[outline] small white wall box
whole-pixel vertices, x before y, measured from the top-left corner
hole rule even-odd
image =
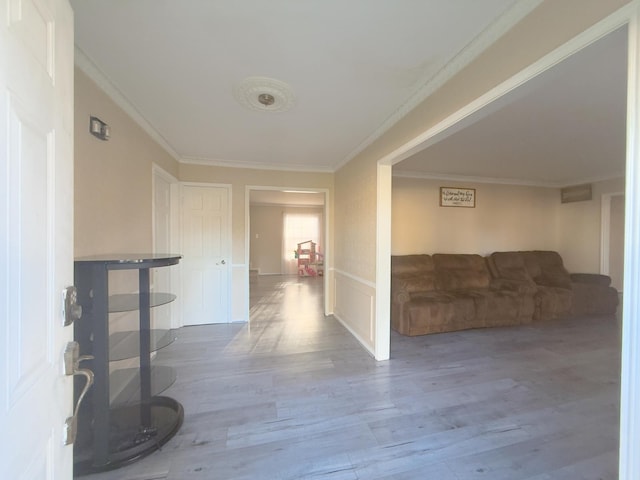
[[[592,200],[592,187],[590,183],[582,185],[567,187],[561,189],[561,203],[567,203]]]

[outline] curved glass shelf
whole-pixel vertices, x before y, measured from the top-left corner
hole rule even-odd
[[[159,449],[171,438],[175,435],[183,423],[184,411],[180,403],[170,398],[159,396],[152,398],[149,408],[151,420],[151,424],[147,426],[142,426],[141,415],[141,408],[139,404],[120,407],[111,410],[110,421],[108,432],[108,450],[105,463],[96,463],[92,450],[85,445],[76,445],[74,450],[75,460],[74,475],[83,475],[111,470],[131,463]]]
[[[115,332],[109,336],[109,361],[115,361],[122,360],[139,356],[140,331],[125,331],[123,332]],[[174,330],[164,329],[153,329],[150,331],[151,341],[151,351],[157,351],[169,345],[177,338]]]
[[[104,255],[98,255],[79,257],[75,259],[76,264],[85,264],[90,265],[101,264],[109,270],[126,269],[140,269],[151,268],[174,265],[178,263],[182,256],[181,254],[143,253],[132,253],[128,254]]]
[[[111,398],[110,407],[133,404],[140,401],[140,371],[138,367],[117,370],[111,373],[109,377],[110,392],[120,392],[116,396]],[[174,368],[167,366],[151,366],[151,396],[156,395],[162,392],[171,386],[176,381],[176,374]]]
[[[139,294],[116,294],[109,296],[109,304],[108,309],[109,313],[125,312],[139,310]],[[150,306],[155,307],[169,303],[173,301],[177,298],[175,294],[156,292],[152,292],[150,295]]]

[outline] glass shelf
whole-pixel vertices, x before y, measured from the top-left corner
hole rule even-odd
[[[139,356],[139,347],[140,335],[139,331],[126,331],[124,332],[115,332],[109,336],[109,357],[110,361],[115,361],[122,360]],[[163,329],[153,329],[150,331],[151,341],[151,347],[150,351],[156,351],[170,345],[176,338],[175,330]]]
[[[110,407],[133,404],[140,401],[140,371],[138,367],[117,370],[111,373],[109,377],[110,392],[120,392],[116,396],[111,398]],[[169,366],[156,366],[151,366],[151,395],[156,395],[162,392],[171,386],[176,381],[176,374],[175,369]]]
[[[170,398],[158,396],[152,398],[149,408],[151,424],[147,426],[142,426],[141,415],[141,408],[139,404],[119,407],[111,410],[110,421],[108,432],[108,450],[104,463],[97,463],[92,450],[89,445],[76,445],[74,449],[75,460],[74,475],[81,475],[112,470],[131,463],[161,448],[179,429],[183,422],[184,412],[181,404]]]
[[[139,310],[139,294],[116,294],[109,296],[109,313],[125,312]],[[169,303],[173,301],[177,298],[175,294],[156,292],[152,292],[150,295],[150,306],[155,307]]]

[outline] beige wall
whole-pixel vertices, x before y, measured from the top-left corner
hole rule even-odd
[[[282,223],[283,208],[274,206],[250,206],[250,268],[258,271],[259,274],[278,274],[282,273]]]
[[[624,179],[612,180],[594,183],[592,187],[592,200],[588,201],[560,204],[558,211],[558,250],[563,257],[566,266],[569,271],[575,272],[598,273],[600,269],[601,245],[601,207],[603,194],[620,192],[624,192]]]
[[[337,319],[375,356],[376,332],[375,326],[376,312],[375,302],[376,252],[377,164],[361,158],[350,162],[335,175],[335,263],[334,274],[331,278],[332,310]]]
[[[376,228],[377,180],[377,164],[356,159],[340,170],[335,176],[336,194],[335,201],[337,206],[335,214],[336,246],[335,257],[335,267],[339,270],[369,281],[375,282]]]
[[[543,249],[557,250],[562,255],[566,268],[571,272],[599,273],[600,269],[601,243],[601,207],[603,194],[624,191],[624,179],[618,179],[592,183],[592,200],[562,204],[560,200],[560,189],[554,188],[450,182],[394,177],[393,182],[392,207],[392,255],[402,255],[415,253],[475,253],[484,255],[496,251]],[[456,186],[476,189],[476,208],[439,207],[439,186]]]
[[[87,76],[76,67],[75,76],[75,238],[75,256],[99,254],[139,252],[152,252],[152,162],[156,163],[173,175],[178,175],[178,163],[159,146]],[[107,141],[98,140],[88,132],[90,115],[97,116],[111,127],[111,138]]]
[[[283,221],[285,213],[310,213],[323,214],[323,208],[317,208],[264,205],[252,205],[250,209],[250,268],[258,270],[259,274],[278,274],[285,273],[282,269]],[[313,239],[321,246],[324,239],[323,230],[321,227],[319,239]],[[324,251],[324,245],[321,250]]]
[[[485,255],[495,251],[542,249],[556,249],[557,208],[559,204],[559,190],[550,188],[484,184],[480,183],[444,182],[433,180],[394,177],[392,199],[392,255],[402,255],[416,253],[474,253]],[[476,189],[476,208],[439,207],[439,189],[442,185]]]

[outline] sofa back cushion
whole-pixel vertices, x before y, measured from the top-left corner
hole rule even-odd
[[[485,289],[490,287],[491,277],[485,260],[482,256],[474,254],[433,254],[433,260],[436,272],[437,286],[438,290]]]
[[[411,293],[435,290],[435,275],[433,259],[430,255],[420,254],[413,255],[391,256],[392,287],[401,289]]]
[[[393,279],[392,284],[392,291],[404,291],[408,293],[431,292],[435,290],[435,283],[434,274],[418,276],[400,276]]]
[[[519,252],[493,252],[487,259],[489,268],[492,275],[496,278],[504,279],[528,283],[533,283],[532,277],[530,276],[525,263],[523,255]]]
[[[407,255],[391,256],[391,269],[392,275],[414,275],[426,272],[433,272],[433,261],[430,255],[422,254],[416,254],[412,255]]]
[[[532,279],[539,285],[550,286],[562,288],[571,289],[571,281],[569,273],[564,267],[561,256],[556,251],[525,251],[521,253],[528,272]]]

